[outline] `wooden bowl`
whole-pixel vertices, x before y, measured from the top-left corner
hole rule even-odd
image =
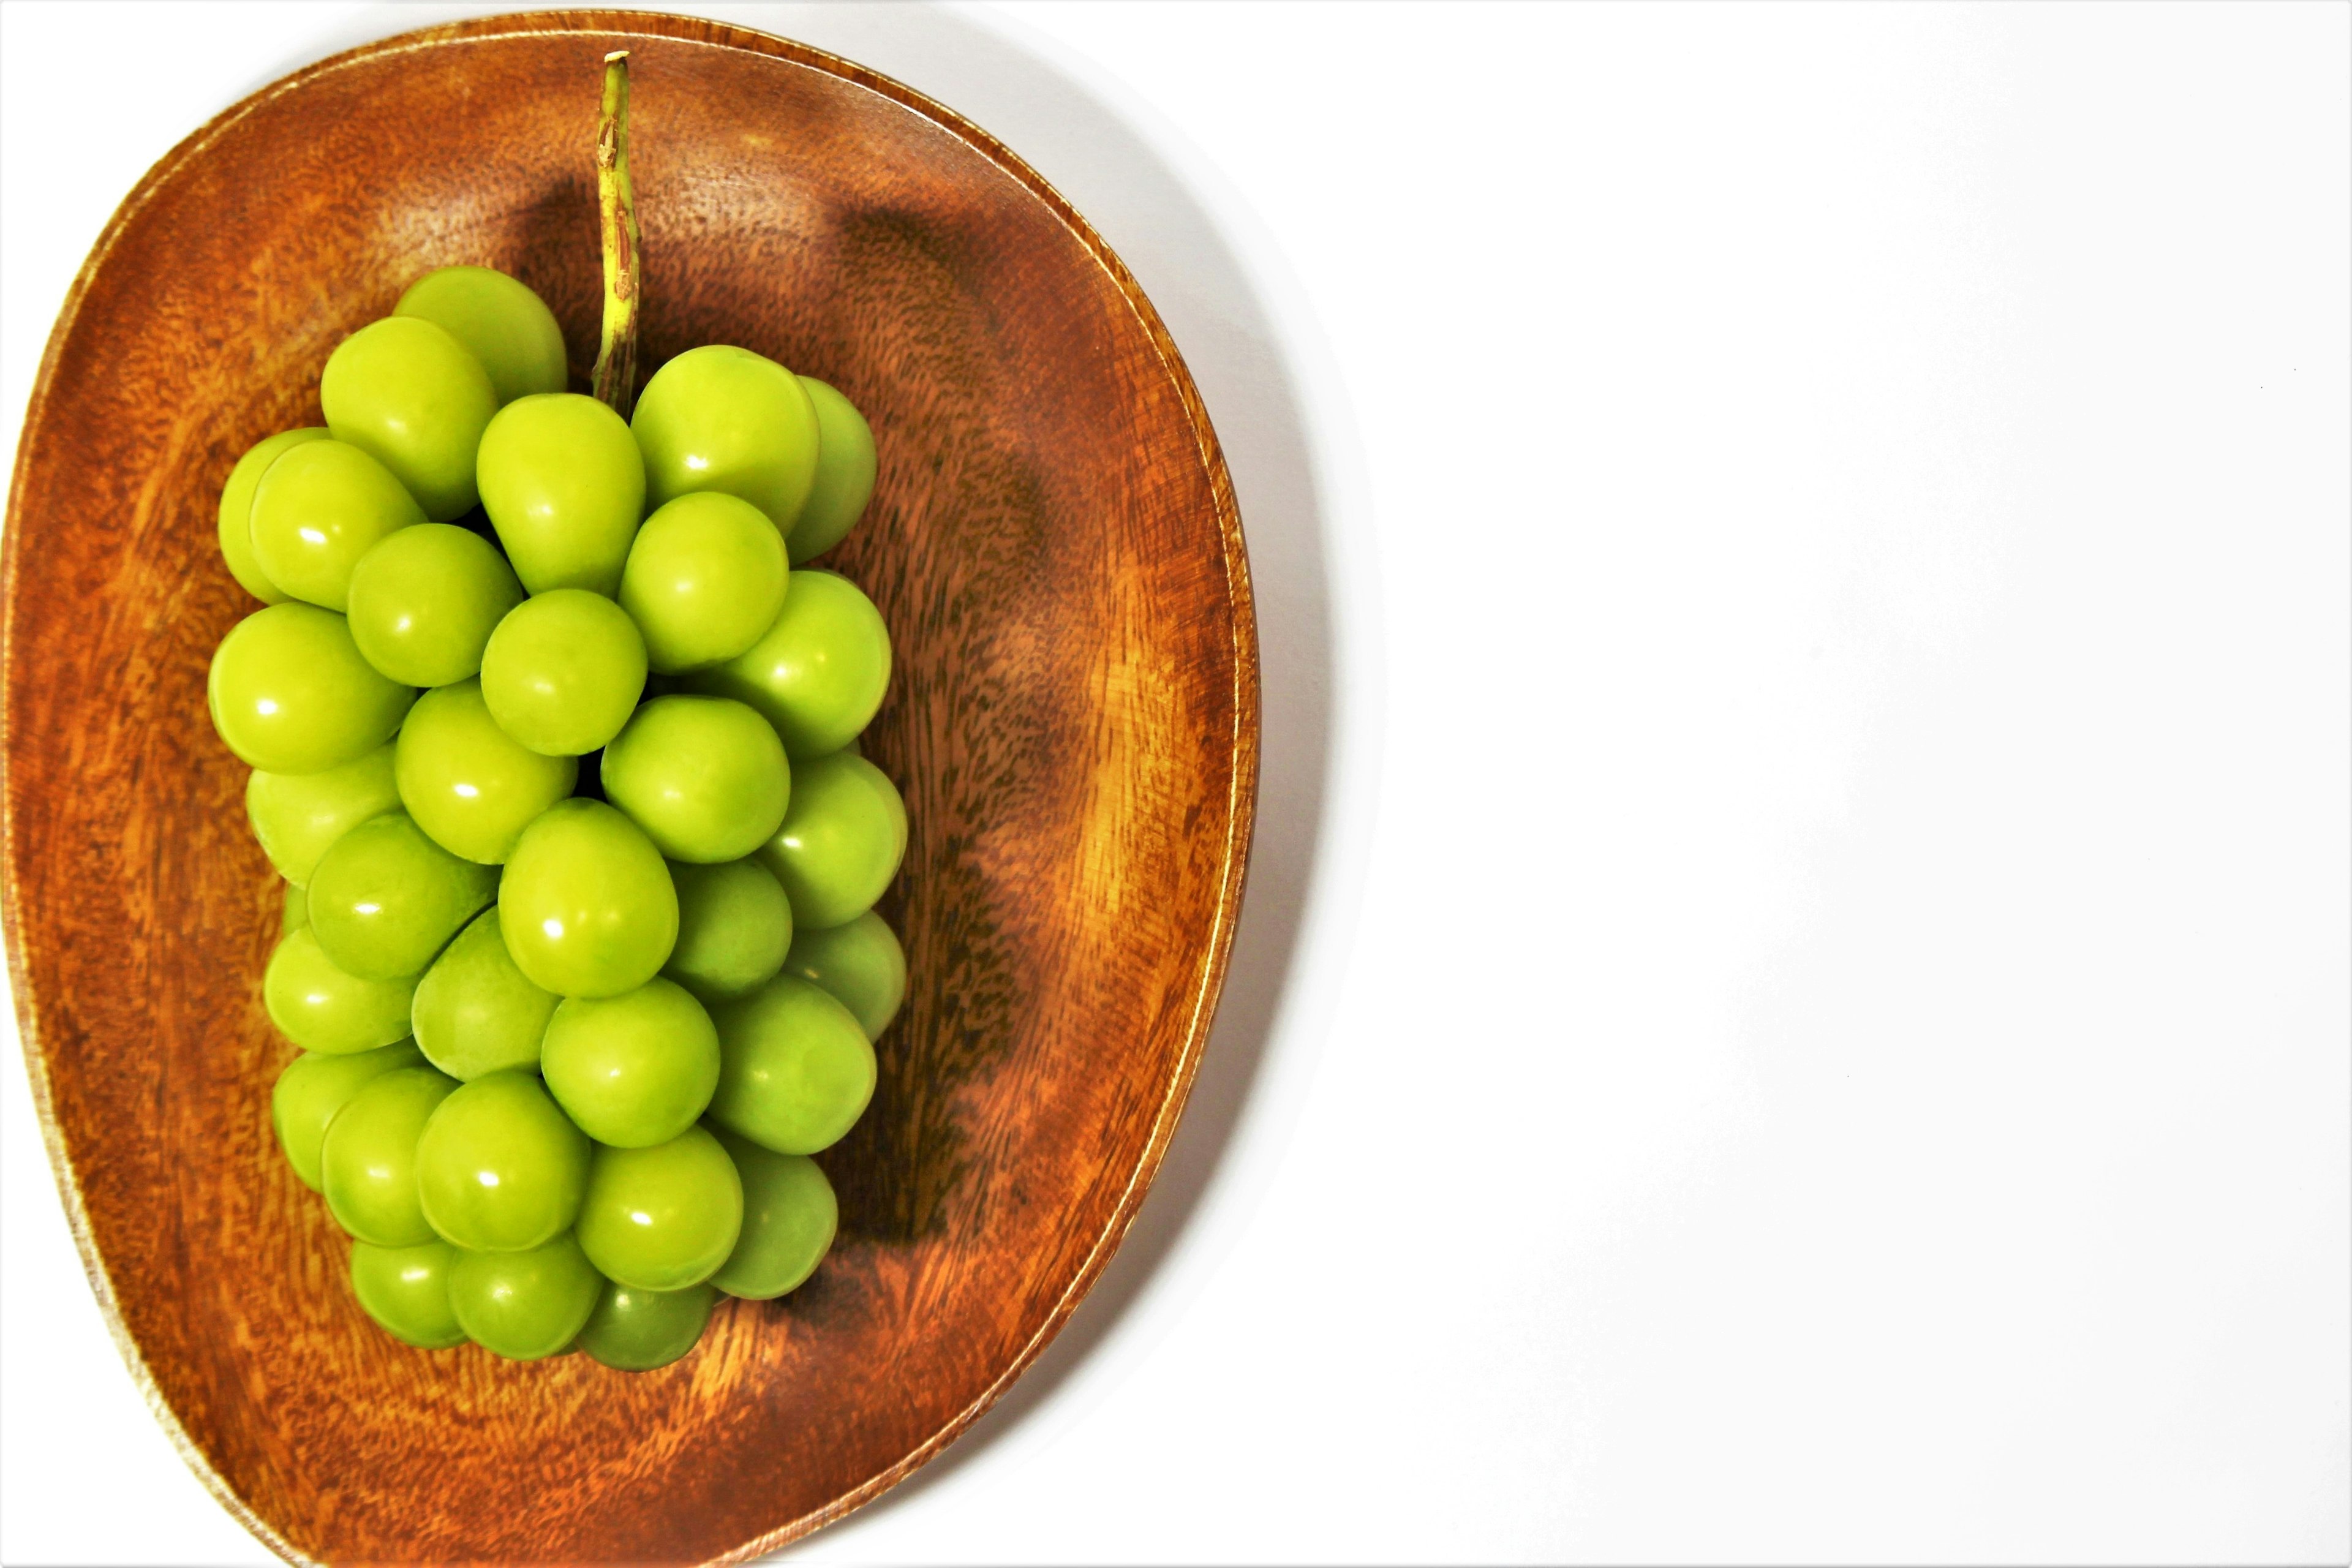
[[[178,146],[125,200],[77,282],[49,343],[15,469],[5,554],[5,910],[16,994],[39,1110],[94,1289],[151,1403],[202,1479],[269,1546],[292,1560],[732,1561],[761,1553],[854,1510],[940,1450],[1034,1359],[1104,1267],[1151,1181],[1192,1082],[1223,977],[1251,832],[1258,715],[1254,621],[1239,521],[1210,422],[1160,318],[1100,237],[1014,154],[936,102],[849,63],[770,36],[664,15],[587,11],[485,19],[410,34],[332,58],[254,94]],[[519,274],[555,308],[577,366],[593,358],[599,268],[591,156],[602,55],[634,50],[634,153],[647,275],[641,365],[705,342],[742,343],[836,384],[872,416],[881,475],[868,519],[832,562],[869,590],[890,624],[898,666],[868,752],[905,789],[913,830],[905,871],[883,910],[906,937],[914,984],[903,1016],[880,1040],[881,1086],[859,1129],[822,1160],[842,1194],[843,1237],[814,1281],[777,1303],[725,1302],[696,1352],[653,1374],[402,1348],[367,1321],[348,1294],[343,1238],[273,1147],[266,1099],[289,1047],[267,1024],[257,983],[277,932],[278,889],[242,817],[244,773],[207,724],[203,688],[211,649],[250,610],[214,545],[215,499],[238,453],[269,431],[319,421],[316,384],[328,352],[429,267],[481,262]]]

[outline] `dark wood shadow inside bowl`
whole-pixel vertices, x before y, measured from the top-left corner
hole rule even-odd
[[[1024,164],[937,104],[851,65],[764,35],[650,13],[581,12],[480,20],[372,45],[302,71],[240,103],[174,151],[124,203],[68,301],[31,405],[9,503],[5,590],[5,904],[19,1013],[51,1151],[100,1301],[176,1442],[221,1498],[279,1552],[313,1560],[708,1561],[768,1551],[872,1498],[960,1432],[1045,1344],[1115,1247],[1165,1149],[1208,1032],[1239,898],[1256,783],[1256,644],[1238,519],[1207,416],[1157,316],[1109,250]],[[647,292],[642,364],[703,342],[740,342],[842,387],[875,426],[881,473],[867,522],[827,561],[872,594],[892,629],[898,670],[866,749],[906,792],[912,831],[906,869],[883,910],[905,935],[914,982],[867,1118],[823,1162],[843,1195],[843,1240],[815,1281],[776,1304],[727,1303],[696,1353],[635,1378],[574,1358],[531,1365],[396,1346],[349,1300],[340,1233],[273,1151],[267,1088],[290,1051],[262,1014],[257,980],[276,931],[276,886],[242,819],[243,770],[209,732],[202,690],[211,648],[250,605],[217,562],[211,519],[220,482],[243,447],[272,430],[311,422],[325,354],[427,268],[467,261],[510,269],[549,299],[581,364],[593,356],[598,267],[589,163],[600,56],[630,47]]]

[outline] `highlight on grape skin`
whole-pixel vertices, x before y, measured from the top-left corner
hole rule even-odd
[[[325,1270],[405,1355],[479,1347],[519,1362],[578,1351],[616,1372],[648,1373],[688,1356],[723,1302],[783,1295],[823,1268],[839,1212],[818,1158],[863,1115],[875,1082],[874,1046],[908,994],[904,950],[873,907],[896,877],[908,836],[901,792],[857,740],[885,700],[893,662],[883,615],[856,583],[811,565],[859,523],[877,480],[877,435],[829,366],[787,365],[739,343],[690,347],[635,385],[637,256],[627,153],[625,56],[608,60],[597,176],[609,266],[595,374],[566,364],[563,324],[523,279],[537,258],[452,256],[374,307],[320,365],[320,401],[293,429],[263,433],[221,479],[217,519],[223,573],[258,604],[222,639],[207,677],[207,709],[224,745],[249,768],[248,826],[285,890],[282,935],[256,986],[294,1050],[256,1094],[295,1180],[351,1239]]]

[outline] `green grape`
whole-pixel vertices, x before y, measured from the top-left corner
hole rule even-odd
[[[829,1250],[837,1230],[838,1205],[832,1185],[815,1163],[804,1155],[779,1153],[723,1130],[717,1134],[737,1167],[743,1186],[744,1212],[740,1240],[725,1264],[711,1277],[710,1283],[730,1296],[769,1300],[794,1289],[810,1277]]]
[[[284,884],[281,922],[281,935],[288,934],[307,925],[307,895],[301,885],[289,882]]]
[[[284,935],[268,962],[264,982],[265,1006],[275,1026],[297,1045],[310,1051],[342,1056],[370,1050],[398,1041],[409,1034],[412,1001],[416,983],[413,977],[382,981],[353,976],[337,966],[323,951],[310,924]]]
[[[793,374],[772,360],[740,347],[708,345],[680,354],[660,367],[638,398],[631,426],[644,457],[648,503],[657,508],[682,494],[716,490],[738,496],[761,510],[787,540],[811,489],[817,465],[819,426],[808,392]]]
[[[871,910],[842,925],[796,933],[782,970],[817,984],[844,1004],[856,1018],[869,1039],[877,1039],[896,1016],[907,994],[907,969],[904,952],[896,935],[879,915]]]
[[[450,1270],[448,1295],[456,1318],[471,1339],[498,1354],[515,1360],[538,1360],[569,1349],[595,1308],[604,1283],[573,1236],[565,1235],[530,1251],[499,1253],[458,1251]]]
[[[406,1066],[381,1074],[360,1087],[328,1123],[321,1146],[321,1187],[334,1218],[355,1238],[383,1247],[410,1247],[437,1239],[422,1211],[417,1181],[417,1147],[423,1130],[436,1109],[457,1087],[455,1081],[428,1068]]]
[[[476,676],[492,630],[526,596],[511,570],[487,539],[454,524],[421,523],[389,535],[362,557],[351,572],[348,609],[353,640],[373,666],[393,679],[412,686],[442,687]]]
[[[551,310],[531,289],[509,275],[486,268],[457,265],[434,270],[412,284],[394,308],[394,316],[420,318],[441,327],[470,352],[489,376],[498,402],[504,404],[528,395],[562,392],[568,382],[567,354],[562,331]]]
[[[638,626],[646,639],[651,669],[667,674],[719,663],[749,650],[773,622],[785,602],[789,575],[786,550],[779,533],[758,509],[732,495],[711,491],[682,496],[666,504],[646,521],[630,550],[619,589],[619,602]]]
[[[581,1208],[589,1170],[591,1145],[582,1131],[569,1121],[535,1076],[511,1070],[489,1074],[462,1086],[442,1101],[423,1132],[416,1154],[417,1181],[424,1214],[442,1238],[472,1251],[516,1252],[538,1247],[570,1229]]]
[[[873,720],[886,691],[891,668],[891,645],[879,611],[856,585],[831,572],[794,570],[782,610],[757,644],[730,661],[685,676],[687,689],[735,699],[751,706],[774,725],[793,761],[834,753],[853,740]]]
[[[449,1348],[467,1342],[450,1303],[448,1285],[457,1253],[448,1245],[436,1241],[404,1247],[383,1247],[354,1240],[349,1268],[353,1294],[368,1315],[396,1339],[413,1347],[431,1350]]]
[[[675,949],[663,973],[709,1005],[750,994],[779,971],[794,939],[792,910],[775,876],[756,859],[747,858],[719,865],[700,866],[673,863],[670,868],[679,903],[679,929]]]
[[[571,795],[580,769],[574,757],[544,755],[520,745],[496,721],[484,700],[478,680],[468,679],[425,692],[404,721],[395,750],[396,778],[402,803],[416,824],[437,846],[467,860],[488,865],[502,864],[529,824],[551,805]]]
[[[721,1047],[720,1079],[708,1111],[713,1122],[781,1153],[813,1154],[831,1145],[847,1132],[870,1100],[877,1079],[876,1053],[857,1020],[837,999],[807,981],[781,973],[748,998],[721,1006],[714,1016]]]
[[[467,1082],[504,1069],[538,1070],[543,1035],[560,998],[534,984],[514,963],[502,934],[496,906],[480,913],[450,942],[416,985],[411,1015],[417,1044],[433,1065],[453,1077]]]
[[[791,770],[774,731],[751,708],[726,699],[682,695],[659,698],[642,706],[604,751],[599,774],[607,800],[626,813],[669,859],[709,865],[741,858],[772,837],[784,819],[791,793]]]
[[[451,938],[496,897],[498,871],[460,858],[434,843],[404,811],[374,817],[346,833],[321,858],[308,889],[310,925],[326,954],[341,967],[360,977],[379,980],[421,975]]]
[[[478,466],[483,502],[517,574],[532,594],[573,587],[610,596],[617,592],[646,503],[646,481],[642,458],[626,425],[612,408],[590,396],[562,393],[520,398],[500,411],[483,437]]]
[[[298,446],[271,465],[257,487],[251,510],[251,543],[255,563],[287,595],[335,611],[346,611],[354,566],[377,544],[397,531],[425,521],[425,514],[391,472],[362,449],[336,440],[322,440]]]
[[[499,403],[489,375],[458,340],[431,321],[397,315],[371,323],[344,340],[329,356],[319,393],[327,423],[335,438],[365,450],[394,473],[433,521],[451,521],[477,504],[476,455]]]
[[[563,588],[541,593],[510,611],[491,635],[481,666],[481,690],[499,724],[525,747],[546,755],[579,755],[603,748],[627,722],[643,692],[647,668],[644,640],[625,611],[610,599],[585,590]]]
[[[797,930],[808,931],[845,924],[872,906],[897,873],[907,845],[908,825],[903,801],[887,777],[864,758],[837,753],[796,764],[791,805],[777,834],[759,850],[759,857],[777,877],[792,904]]]
[[[416,693],[383,678],[360,655],[342,616],[303,603],[268,605],[240,621],[221,642],[209,668],[207,696],[211,717],[225,743],[247,765],[277,773],[315,773],[353,760],[390,739]]]
[[[556,1010],[545,1034],[541,1063],[548,1089],[579,1128],[603,1144],[624,1148],[647,1147],[675,1138],[694,1123],[708,1104],[719,1076],[719,1050],[716,1030],[702,1005],[677,984],[656,977],[635,990],[605,999],[565,999]]]
[[[671,953],[677,931],[678,910],[676,889],[657,849],[622,813],[602,802],[575,799],[554,805],[526,829],[500,879],[499,909],[505,942],[517,965],[539,986],[565,996],[613,996],[635,988],[656,976]]]
[[[265,472],[288,449],[308,442],[329,438],[331,433],[322,427],[305,427],[270,436],[247,451],[235,465],[222,492],[217,511],[218,542],[225,561],[236,580],[250,594],[267,604],[282,603],[289,596],[268,577],[254,557],[250,523],[255,492]]]
[[[579,1338],[580,1347],[601,1364],[621,1371],[648,1372],[679,1360],[698,1342],[719,1295],[709,1285],[700,1284],[676,1291],[654,1291],[609,1282]]]
[[[724,1263],[737,1244],[743,1210],[742,1185],[731,1160],[709,1131],[694,1126],[670,1141],[646,1148],[597,1147],[575,1235],[597,1270],[617,1282],[649,1289],[679,1290],[703,1281]]]
[[[352,1055],[300,1054],[279,1072],[271,1095],[271,1122],[282,1149],[300,1182],[316,1192],[320,1189],[321,1144],[334,1116],[362,1088],[384,1073],[421,1064],[422,1057],[414,1042],[404,1041]]]
[[[249,776],[246,795],[252,831],[275,868],[290,882],[307,887],[320,858],[346,831],[368,819],[400,807],[393,745],[376,747],[349,763],[316,773],[279,774],[257,770]]]
[[[796,566],[833,547],[855,527],[871,497],[877,471],[874,437],[866,419],[848,399],[827,384],[803,374],[798,378],[810,395],[820,431],[818,458],[810,494],[792,531],[790,552],[792,563]]]

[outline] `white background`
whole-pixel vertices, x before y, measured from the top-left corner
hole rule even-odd
[[[1015,7],[709,10],[835,47],[932,91],[1007,138],[1095,218],[1167,312],[1234,458],[1267,638],[1268,794],[1233,994],[1169,1173],[1107,1282],[1017,1394],[915,1484],[798,1550],[818,1561],[2342,1561],[2352,1552],[2347,1079],[2352,196],[2346,7]],[[53,313],[118,197],[188,129],[285,69],[452,7],[173,5],[0,12],[0,422],[14,437]],[[188,1474],[142,1406],[94,1309],[13,1062],[0,1075],[5,1184],[0,1556],[10,1563],[228,1563],[265,1558]]]

